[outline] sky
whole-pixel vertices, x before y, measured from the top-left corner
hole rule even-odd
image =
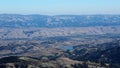
[[[120,14],[120,0],[0,0],[0,14],[6,13],[7,14],[11,14],[9,13],[14,14],[39,14],[54,15],[69,14],[77,15],[80,14],[78,15],[83,14]]]

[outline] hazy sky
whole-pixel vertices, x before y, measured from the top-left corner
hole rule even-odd
[[[17,14],[15,13],[20,14],[18,13],[23,14],[47,14],[51,15],[64,14],[120,14],[120,0],[0,0],[0,13],[11,13],[15,14],[13,13]]]

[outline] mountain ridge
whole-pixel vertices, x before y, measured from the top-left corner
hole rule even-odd
[[[52,16],[46,15],[36,15],[38,14],[29,15],[13,14],[0,14],[0,27],[49,27],[53,28],[58,27],[82,27],[97,26],[115,26],[120,25],[120,15],[56,15]]]

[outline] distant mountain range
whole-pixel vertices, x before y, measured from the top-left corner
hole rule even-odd
[[[41,15],[29,15],[9,14],[0,14],[0,68],[120,68],[120,40],[120,15],[57,15],[53,16]]]
[[[81,27],[96,26],[111,26],[111,25],[113,26],[120,25],[120,15],[57,15],[53,16],[41,15],[27,15],[11,14],[0,14],[0,27],[53,27],[51,28],[56,27]]]

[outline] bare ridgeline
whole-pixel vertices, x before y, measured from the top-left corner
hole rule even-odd
[[[8,67],[16,68],[120,68],[120,15],[58,15],[54,16],[40,15],[28,15],[8,14],[1,14],[0,17],[0,68],[10,68]]]

